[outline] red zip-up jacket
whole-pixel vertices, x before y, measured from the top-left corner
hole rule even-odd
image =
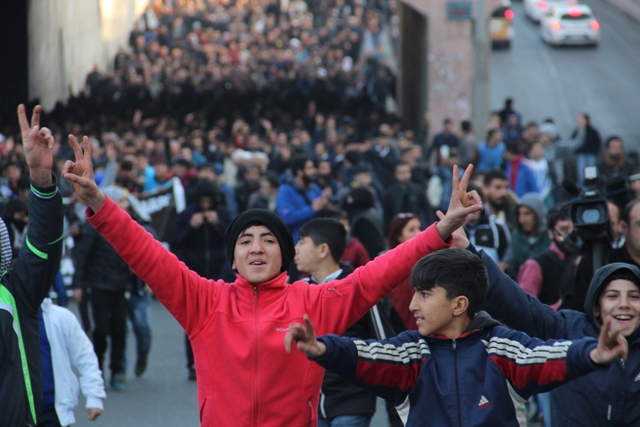
[[[406,280],[413,265],[422,257],[434,251],[448,247],[451,242],[443,242],[433,225],[419,235],[360,268],[347,278],[311,287],[305,282],[286,283],[286,272],[255,287],[239,275],[234,283],[204,279],[191,271],[114,203],[109,198],[97,212],[87,211],[88,220],[105,237],[139,277],[150,286],[160,300],[186,331],[192,343],[198,379],[198,401],[202,426],[249,426],[299,427],[316,425],[319,394],[324,370],[295,349],[288,355],[284,348],[284,337],[291,323],[302,322],[303,314],[308,314],[316,327],[316,334],[341,334],[397,285]]]

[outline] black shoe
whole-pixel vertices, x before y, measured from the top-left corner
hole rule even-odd
[[[146,371],[147,365],[147,359],[137,359],[136,365],[135,368],[135,375],[139,377],[140,376]]]
[[[196,371],[192,369],[189,370],[188,379],[191,381],[196,381]]]

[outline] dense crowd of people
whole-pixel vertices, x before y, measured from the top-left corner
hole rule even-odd
[[[203,278],[233,282],[238,269],[224,258],[232,251],[225,231],[254,208],[267,209],[291,232],[295,254],[305,254],[304,245],[327,245],[331,258],[292,258],[284,267],[291,282],[303,277],[311,286],[338,278],[412,239],[449,209],[452,188],[457,182],[451,171],[475,166],[467,188],[477,194],[483,206],[463,219],[464,238],[482,253],[491,280],[516,280],[524,291],[555,311],[569,309],[588,313],[595,300],[588,285],[603,259],[640,266],[634,228],[640,221],[640,164],[636,153],[628,152],[618,135],[599,135],[596,118],[579,112],[574,133],[560,136],[551,117],[542,122],[526,121],[510,99],[484,123],[444,121],[437,130],[426,115],[418,133],[401,127],[399,118],[386,112],[386,99],[393,96],[393,77],[381,45],[385,25],[392,43],[397,1],[334,0],[330,2],[311,0],[180,1],[157,0],[136,24],[126,49],[120,49],[108,71],[94,69],[87,77],[85,91],[41,116],[41,124],[52,131],[54,174],[65,203],[65,258],[74,259],[66,281],[81,312],[83,329],[91,336],[98,366],[102,371],[109,346],[112,390],[126,390],[126,321],[130,317],[136,337],[135,375],[144,375],[151,347],[150,290],[84,216],[85,205],[63,175],[65,161],[77,157],[65,135],[87,135],[97,184],[102,192],[169,247],[184,264]],[[24,134],[7,125],[0,135],[0,201],[14,260],[27,245],[30,181]],[[414,296],[407,277],[384,301],[360,311],[372,310],[359,320],[368,337],[382,339],[417,327],[409,306]],[[574,222],[570,199],[581,186],[598,189],[606,205],[608,222],[594,236]],[[188,324],[185,342],[189,379],[198,379]],[[160,194],[171,194],[172,203],[150,213],[145,202]],[[551,421],[548,393],[536,398],[548,427]],[[542,333],[538,327],[518,327],[544,339],[565,338]],[[335,219],[343,224],[333,238],[320,232],[335,225]],[[67,292],[59,274],[56,289],[62,303]],[[324,329],[344,331],[348,325],[331,325]],[[99,384],[92,385],[98,399],[104,397]],[[399,426],[400,420],[390,414],[390,424]],[[599,176],[582,173],[594,166]],[[380,325],[369,327],[369,319],[381,320]],[[331,406],[329,413],[345,415]],[[323,226],[318,217],[332,220]],[[597,286],[608,286],[604,276]],[[349,328],[351,337],[363,337]]]

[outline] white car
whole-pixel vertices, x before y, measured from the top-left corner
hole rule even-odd
[[[598,46],[600,35],[600,25],[594,16],[590,8],[585,5],[572,5],[570,6],[559,6],[555,7],[547,14],[543,18],[540,24],[541,36],[543,40],[553,45],[584,44]]]
[[[557,6],[568,4],[577,4],[577,0],[524,0],[524,12],[526,16],[536,23],[540,22],[544,15],[544,14],[549,12],[550,8]]]

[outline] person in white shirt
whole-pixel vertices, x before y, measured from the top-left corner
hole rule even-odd
[[[86,407],[89,420],[96,420],[102,413],[104,409],[103,400],[106,396],[103,379],[92,344],[82,328],[74,314],[65,308],[53,304],[50,298],[46,298],[41,305],[40,319],[41,333],[41,345],[45,402],[38,426],[68,426],[76,422],[73,411],[78,404],[78,393],[80,388],[86,398]],[[46,408],[47,394],[52,398],[53,408]],[[81,377],[76,377],[72,368],[76,369]]]

